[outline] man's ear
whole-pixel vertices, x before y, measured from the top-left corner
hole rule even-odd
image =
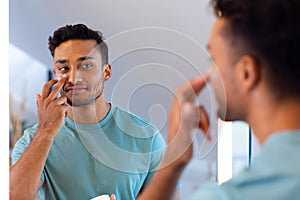
[[[110,79],[112,74],[111,71],[111,65],[109,64],[107,64],[103,67],[105,67],[104,72],[104,81],[106,81]]]
[[[238,66],[239,71],[239,75],[240,83],[243,84],[244,88],[247,90],[252,90],[258,83],[260,79],[261,75],[261,73],[258,62],[257,61],[253,56],[249,55],[244,55],[239,59],[237,64]]]

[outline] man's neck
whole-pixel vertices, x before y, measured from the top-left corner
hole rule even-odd
[[[263,108],[258,108],[252,112],[252,117],[248,120],[253,129],[254,133],[257,137],[260,143],[264,144],[268,138],[277,133],[283,131],[296,130],[300,130],[300,106],[299,102],[286,101],[275,104],[269,105]]]
[[[77,123],[86,124],[93,124],[97,123],[101,121],[106,117],[110,110],[111,104],[105,101],[104,102],[104,98],[99,98],[93,103],[85,106],[71,107],[69,111],[68,112],[67,116]]]

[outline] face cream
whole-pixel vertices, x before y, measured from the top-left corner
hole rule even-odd
[[[110,200],[110,199],[109,195],[101,195],[96,197],[95,197],[90,200]]]

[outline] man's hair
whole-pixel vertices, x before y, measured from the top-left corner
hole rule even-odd
[[[217,16],[226,20],[228,26],[225,29],[233,43],[235,39],[241,40],[243,53],[252,55],[260,65],[266,67],[267,81],[269,85],[274,91],[278,97],[283,98],[292,96],[300,98],[300,68],[299,64],[300,52],[300,10],[300,0],[211,0],[211,3]]]
[[[104,39],[101,32],[99,31],[95,31],[91,29],[89,29],[86,25],[82,24],[78,24],[74,25],[67,25],[63,27],[57,29],[53,34],[53,36],[50,36],[48,40],[48,47],[50,51],[52,56],[54,56],[54,52],[55,48],[59,46],[62,43],[69,40],[94,40],[96,41],[98,45],[97,47],[100,52],[102,59],[103,64],[108,64],[108,47],[106,43],[105,44]]]

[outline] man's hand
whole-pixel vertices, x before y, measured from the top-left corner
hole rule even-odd
[[[170,113],[169,120],[169,129],[168,142],[169,144],[168,151],[170,154],[169,162],[172,162],[176,160],[184,165],[188,163],[192,156],[193,152],[193,147],[192,143],[193,141],[192,132],[197,128],[201,129],[205,133],[208,140],[212,139],[209,133],[209,119],[205,110],[203,106],[195,105],[195,102],[199,93],[202,91],[206,84],[208,77],[204,75],[204,77],[191,80],[186,84],[177,89],[176,98],[173,103]]]
[[[59,131],[64,121],[65,115],[68,109],[66,102],[66,97],[57,97],[60,91],[67,79],[67,77],[65,77],[60,80],[52,80],[45,84],[41,95],[37,94],[37,103],[40,126],[32,141],[18,161],[10,169],[10,199],[33,199],[42,185],[41,177],[47,157],[50,151],[54,138]],[[51,93],[50,89],[54,84],[56,84]]]
[[[150,183],[138,198],[138,200],[150,200],[154,199],[159,200],[172,199],[175,193],[178,181],[185,167],[193,156],[193,148],[192,141],[193,143],[192,131],[198,128],[202,129],[206,135],[208,139],[210,139],[209,130],[209,122],[207,114],[202,106],[196,106],[195,102],[198,95],[204,88],[208,79],[207,75],[201,78],[194,79],[178,89],[175,99],[170,112],[169,121],[169,131],[167,152],[166,153],[164,159],[160,168],[155,175]]]
[[[59,80],[52,80],[45,84],[43,88],[42,93],[41,95],[37,94],[36,96],[37,100],[38,116],[39,118],[40,130],[44,130],[42,132],[50,134],[54,136],[58,133],[64,121],[64,119],[69,108],[67,104],[67,100],[65,96],[59,97],[58,96],[68,77],[63,77]],[[53,89],[51,92],[51,87],[53,87]]]

